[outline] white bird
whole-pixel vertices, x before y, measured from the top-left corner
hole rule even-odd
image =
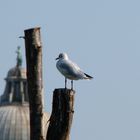
[[[65,88],[67,88],[67,79],[70,79],[71,81],[71,89],[73,89],[73,80],[86,79],[92,79],[93,77],[83,72],[77,65],[78,64],[76,64],[69,59],[67,54],[65,53],[60,53],[58,57],[55,59],[58,60],[56,64],[57,69],[59,70],[61,74],[65,77]]]

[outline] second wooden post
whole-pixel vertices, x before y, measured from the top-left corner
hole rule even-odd
[[[53,98],[52,113],[50,119],[50,123],[48,128],[48,132],[47,135],[46,140],[69,140],[70,131],[72,123],[73,116],[74,110],[74,97],[75,91],[68,89],[63,89],[59,88],[61,89],[55,89],[53,94]]]

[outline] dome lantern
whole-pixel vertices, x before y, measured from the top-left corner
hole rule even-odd
[[[5,104],[20,103],[20,104],[27,103],[28,101],[27,86],[26,69],[24,68],[22,68],[22,57],[19,45],[16,52],[17,54],[17,63],[15,67],[11,68],[8,72],[7,77],[5,79],[6,83],[5,90],[2,96],[1,95],[1,99],[0,104]]]

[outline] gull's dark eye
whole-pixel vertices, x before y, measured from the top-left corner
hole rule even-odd
[[[59,58],[62,58],[64,56],[61,54],[60,53]]]

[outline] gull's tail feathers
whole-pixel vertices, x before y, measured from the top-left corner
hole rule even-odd
[[[84,78],[87,79],[93,79],[93,77],[85,73],[84,73],[86,77]]]

